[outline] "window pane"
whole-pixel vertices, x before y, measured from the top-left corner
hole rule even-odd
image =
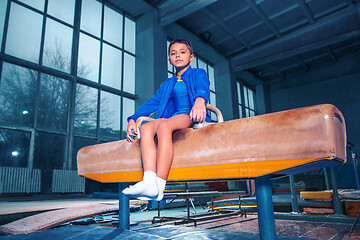
[[[81,29],[90,33],[100,38],[101,20],[102,4],[99,2],[95,0],[85,0],[87,1],[82,1],[81,18]]]
[[[36,91],[37,75],[38,73],[35,71],[14,65],[3,62],[3,68],[2,75],[0,85],[0,121],[8,125],[12,125],[33,126],[34,112]]]
[[[64,0],[60,1],[56,0],[48,0],[48,13],[53,16],[62,20],[72,25],[73,25],[74,17],[75,4],[75,0]]]
[[[124,46],[125,50],[126,50],[134,54],[135,54],[135,39],[136,27],[135,22],[127,18],[125,18],[125,44]]]
[[[33,62],[38,63],[39,58],[40,42],[41,38],[42,22],[43,16],[24,7],[18,5],[12,2],[11,7],[9,22],[9,26],[7,34],[6,46],[5,53]]]
[[[239,106],[239,118],[243,118],[242,110],[242,106],[240,104]]]
[[[244,86],[244,90],[243,88],[244,92],[243,90],[244,94],[245,107],[248,107],[249,106],[248,97],[248,88]]]
[[[210,92],[210,101],[209,103],[214,106],[216,106],[216,95],[212,92]],[[216,114],[212,112],[210,112],[210,116],[212,121],[216,121],[217,119]]]
[[[121,89],[121,51],[107,44],[103,44],[102,70],[102,72],[101,83],[118,89]]]
[[[46,29],[44,49],[43,65],[57,69],[66,72],[70,73],[71,56],[72,44],[72,29],[62,24],[52,20],[48,18],[47,20]]]
[[[93,38],[81,33],[80,36],[79,56],[78,65],[78,75],[84,78],[86,78],[93,81],[98,82],[99,65],[100,47],[100,42],[97,40]]]
[[[255,109],[254,106],[254,92],[253,91],[249,89],[249,108],[253,110]]]
[[[168,60],[167,61],[168,71],[171,72],[172,72],[172,66]],[[169,50],[170,43],[171,42],[167,41],[167,51],[166,49],[167,53],[168,59],[169,57],[168,48]]]
[[[127,118],[132,115],[135,111],[135,101],[131,99],[125,98],[123,98],[123,118],[122,123],[123,131],[122,138],[126,138],[127,124]]]
[[[52,130],[62,132],[66,132],[67,128],[68,105],[69,101],[69,89],[70,85],[68,81],[53,76],[42,74],[40,84],[40,96],[38,116],[38,121],[37,119],[38,127],[47,130]]]
[[[208,72],[210,84],[210,90],[215,91],[215,87],[214,72],[214,68],[210,66],[208,66]]]
[[[190,66],[193,68],[197,68],[197,59],[195,56],[193,60],[190,64]]]
[[[117,139],[120,139],[120,96],[113,94],[105,92],[101,92],[100,116],[100,120],[101,136],[104,137],[109,137]]]
[[[97,141],[93,139],[89,139],[80,137],[74,137],[73,140],[73,146],[72,159],[72,163],[71,168],[72,170],[76,170],[77,168],[77,154],[79,150],[83,147],[97,144],[98,143]]]
[[[250,117],[250,112],[248,108],[245,108],[246,116],[246,117]]]
[[[168,71],[168,78],[170,78],[174,76],[174,74],[173,73],[169,73]]]
[[[46,0],[19,0],[22,2],[39,10],[42,11],[44,10],[44,1]]]
[[[62,135],[52,134],[40,132],[36,132],[35,137],[34,163],[34,168],[46,170],[57,169],[63,169],[64,162],[65,158],[65,150],[66,136]]]
[[[82,134],[83,135],[96,136],[97,118],[97,110],[98,94],[98,90],[90,87],[79,84],[77,84],[76,91],[75,104],[74,127],[74,133]]]
[[[251,118],[253,116],[255,116],[255,112],[250,110],[250,114]]]
[[[206,63],[199,59],[198,60],[198,68],[202,68],[203,69],[207,72]]]
[[[210,93],[210,104],[214,106],[216,106],[216,97],[215,93],[211,92]]]
[[[135,57],[125,53],[124,56],[124,81],[123,90],[130,93],[135,93]]]
[[[171,62],[167,61],[168,67],[168,71],[172,73],[174,72],[173,67],[170,63]]]
[[[241,93],[241,91],[240,82],[237,82],[237,87],[238,101],[239,104],[242,104]]]
[[[105,5],[104,28],[104,40],[106,40],[120,47],[122,47],[123,20],[123,16],[119,13],[106,6]]]
[[[1,0],[0,3],[0,47],[2,44],[3,34],[5,18],[7,2],[6,0]]]
[[[3,129],[0,128],[0,166],[21,167],[27,167],[28,163],[28,159],[30,142],[30,132],[16,131],[15,130]]]

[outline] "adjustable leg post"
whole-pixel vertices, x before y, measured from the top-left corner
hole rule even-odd
[[[258,216],[258,220],[260,236],[260,240],[272,240],[276,239],[276,234],[275,221],[273,204],[272,195],[272,187],[270,177],[268,175],[255,178],[255,184],[257,204]]]
[[[357,185],[357,189],[360,189],[360,181],[357,166],[358,165],[357,162],[356,156],[355,152],[352,152],[352,157],[354,170],[356,183]]]
[[[337,183],[335,177],[335,172],[333,167],[330,167],[330,176],[333,193],[333,200],[335,215],[343,215],[342,210],[341,202],[339,197],[338,192]]]
[[[332,189],[330,187],[329,179],[329,175],[328,170],[327,168],[323,168],[324,172],[325,181],[326,185],[326,189],[328,190]]]
[[[294,175],[289,175],[290,183],[291,195],[291,199],[292,211],[293,213],[297,213],[298,215],[299,211],[299,208],[298,201],[297,197],[296,192],[295,182]]]
[[[125,229],[128,230],[130,229],[130,214],[129,197],[126,195],[122,193],[122,190],[126,188],[129,185],[126,183],[119,183],[119,228],[125,230]]]

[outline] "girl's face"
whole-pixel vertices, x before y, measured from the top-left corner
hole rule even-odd
[[[182,43],[175,43],[170,47],[169,56],[169,61],[175,68],[180,69],[188,66],[190,63],[194,58],[194,54],[192,54],[186,44]]]

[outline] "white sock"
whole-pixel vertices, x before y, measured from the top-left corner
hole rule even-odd
[[[152,198],[157,196],[158,194],[157,180],[156,173],[152,171],[145,171],[144,174],[143,180],[123,190],[122,193],[132,196],[142,196]]]
[[[138,196],[137,199],[145,201],[153,200],[157,201],[161,201],[163,199],[165,187],[166,185],[166,180],[163,179],[159,177],[157,177],[157,180],[158,192],[157,196],[153,197]]]
[[[165,187],[166,185],[166,180],[165,180],[161,178],[157,177],[158,193],[158,195],[156,199],[154,200],[158,201],[161,201],[163,199]]]

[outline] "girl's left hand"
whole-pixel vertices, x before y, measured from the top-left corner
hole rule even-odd
[[[200,123],[204,122],[206,118],[207,113],[206,111],[205,100],[201,97],[200,97],[195,100],[195,103],[193,107],[190,112],[190,118],[193,122]]]

